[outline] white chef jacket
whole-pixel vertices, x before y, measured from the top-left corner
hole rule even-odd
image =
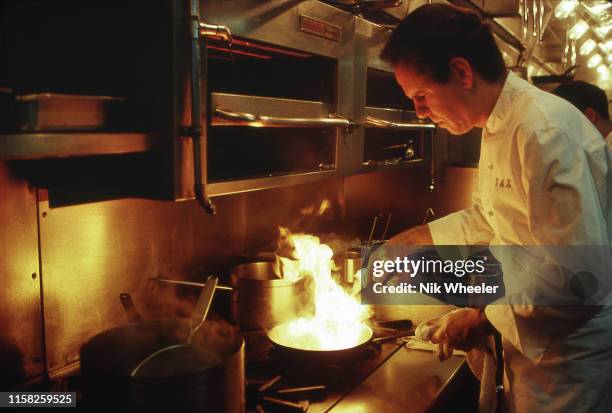
[[[607,143],[609,150],[611,150],[612,152],[612,130],[607,136],[605,139]]]
[[[612,307],[605,307],[593,317],[592,307],[536,306],[513,300],[522,293],[523,282],[536,280],[535,289],[553,285],[559,280],[551,270],[564,257],[532,255],[529,246],[603,246],[602,265],[610,266],[611,211],[608,194],[612,195],[612,179],[608,179],[608,171],[612,169],[606,145],[593,125],[574,107],[562,99],[542,91],[510,72],[500,95],[483,131],[477,186],[471,207],[431,222],[429,226],[435,245],[490,245],[491,250],[502,263],[507,295],[505,305],[488,305],[485,310],[487,318],[502,335],[504,348],[505,376],[505,411],[521,413],[570,412],[612,412]],[[507,256],[507,245],[517,246],[524,254]],[[601,281],[605,283],[610,273],[604,271]]]

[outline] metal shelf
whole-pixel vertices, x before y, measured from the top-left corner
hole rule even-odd
[[[155,136],[143,133],[71,132],[59,132],[55,133],[24,133],[0,134],[0,160],[24,159],[58,158],[97,155],[120,154],[150,151],[156,147],[158,142]]]
[[[307,183],[339,176],[338,170],[330,170],[328,171],[319,171],[288,175],[239,180],[210,183],[207,186],[207,191],[210,196],[216,196],[232,194],[279,187],[283,186]]]

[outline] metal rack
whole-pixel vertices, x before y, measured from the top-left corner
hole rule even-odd
[[[55,158],[62,158],[80,156],[103,155],[133,153],[150,151],[157,149],[159,139],[152,134],[136,133],[107,133],[103,132],[95,133],[63,132],[55,133],[28,133],[0,134],[0,160]]]

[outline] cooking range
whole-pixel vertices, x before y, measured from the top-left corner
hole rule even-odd
[[[244,387],[239,385],[233,380],[235,387],[225,394],[221,392],[217,396],[239,400],[244,397],[244,406],[229,408],[224,404],[212,404],[212,406],[223,406],[222,411],[285,412],[324,412],[329,411],[367,379],[377,368],[386,363],[399,350],[405,351],[401,337],[412,334],[414,330],[409,320],[403,320],[388,323],[382,322],[373,326],[377,336],[359,351],[340,358],[310,357],[302,358],[289,356],[271,342],[263,331],[250,331],[240,332],[245,342],[244,353]],[[77,391],[77,406],[84,411],[100,411],[126,401],[116,392],[112,398],[108,397],[109,391],[108,383],[98,382],[102,394],[92,393],[87,387],[86,373],[81,372],[52,383],[50,390],[57,391]],[[173,405],[165,407],[186,411],[209,411],[211,405],[209,400],[202,399],[209,403],[193,406],[176,404],[173,397]],[[166,395],[176,390],[176,385],[157,388]],[[222,378],[226,373],[217,368],[210,374]],[[156,408],[163,408],[164,398],[156,400]],[[189,382],[181,382],[180,386],[189,386]],[[106,360],[98,358],[95,362],[102,363]],[[100,400],[105,394],[107,399]],[[461,364],[456,363],[456,369]]]
[[[276,260],[239,265],[231,269],[232,286],[218,285],[214,276],[204,283],[156,278],[150,280],[152,287],[197,289],[200,296],[190,320],[143,320],[130,296],[123,293],[120,298],[129,324],[100,333],[89,340],[81,349],[80,374],[55,382],[53,390],[78,391],[77,406],[86,411],[101,411],[119,405],[129,407],[133,411],[147,411],[151,409],[170,409],[184,411],[259,412],[305,412],[354,411],[355,404],[365,403],[362,411],[369,411],[371,402],[385,395],[386,387],[417,379],[415,385],[401,388],[402,397],[394,401],[407,401],[405,396],[417,392],[423,399],[412,411],[425,411],[440,396],[448,381],[460,372],[462,361],[458,356],[436,366],[443,372],[413,371],[411,366],[433,358],[433,354],[407,348],[404,339],[415,333],[411,320],[377,321],[359,321],[354,337],[350,324],[351,320],[363,320],[364,315],[354,310],[368,308],[360,305],[336,267],[332,278],[332,262],[329,247],[318,242],[318,237],[304,234],[293,234],[286,237],[294,250],[292,256],[303,258],[282,263],[287,258],[276,255]],[[223,314],[223,308],[203,323],[200,331],[194,331],[192,322],[200,323],[199,304],[207,301],[217,286],[219,298],[230,293],[231,312]],[[300,295],[313,301],[287,307],[287,301],[277,298],[285,294],[293,298],[294,291],[287,289],[288,278],[279,278],[278,271],[291,278],[292,264],[302,267],[296,282]],[[247,296],[251,290],[268,299],[268,306],[246,299],[253,313],[261,313],[259,317],[246,318],[235,308],[241,297]],[[329,290],[337,289],[332,315],[326,312],[330,297],[319,289],[329,280]],[[236,282],[236,274],[262,284],[256,288]],[[279,288],[273,281],[284,281],[273,300],[274,294],[260,292],[263,287]],[[284,308],[287,317],[273,319],[268,315]],[[333,316],[339,314],[344,325],[334,325]],[[391,382],[380,388],[375,383],[382,378]],[[319,268],[310,275],[305,268]],[[231,325],[219,316],[237,323]],[[310,255],[310,262],[303,257],[306,253]],[[342,316],[347,309],[351,314]]]
[[[331,360],[315,363],[304,360],[289,360],[267,340],[263,340],[255,333],[245,335],[247,343],[247,359],[252,358],[247,362],[246,373],[247,386],[246,391],[247,410],[270,411],[324,412],[329,410],[361,383],[377,368],[402,346],[392,333],[390,342],[371,343],[359,354],[349,359],[336,361]],[[403,334],[410,334],[407,329]]]

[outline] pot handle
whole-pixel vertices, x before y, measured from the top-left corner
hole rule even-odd
[[[129,323],[135,323],[144,321],[142,317],[136,308],[129,293],[121,293],[119,297],[122,305],[123,305],[127,318]]]
[[[173,284],[189,286],[204,288],[205,283],[187,281],[183,281],[163,278],[159,277],[153,277],[149,278],[153,281],[158,282]],[[229,286],[217,284],[215,288],[216,291],[233,291],[237,290],[233,287]]]

